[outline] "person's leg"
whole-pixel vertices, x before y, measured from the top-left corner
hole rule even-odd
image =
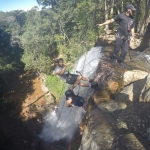
[[[98,86],[98,84],[96,83],[88,83],[90,82],[86,83],[82,83],[81,81],[82,79],[83,81],[82,76],[79,75],[79,76],[72,74],[70,79],[71,80],[67,81],[67,83],[72,84],[74,85],[72,86],[68,89],[72,90],[78,85],[83,86],[81,87],[86,87],[97,88]],[[84,77],[85,82],[86,81],[90,81],[88,79]]]
[[[129,40],[127,40],[123,42],[123,45],[121,51],[120,62],[123,62],[124,61],[127,54],[129,50]]]
[[[84,83],[80,82],[79,85],[83,87],[90,87],[90,84],[88,83]]]
[[[116,60],[114,59],[118,59],[118,54],[122,46],[123,42],[121,38],[116,38],[115,44],[114,45],[114,49],[110,57],[110,58]]]
[[[89,83],[89,79],[83,76],[81,76],[81,79],[85,81],[88,81]]]
[[[78,85],[79,85],[81,79],[81,75],[80,77],[79,75],[76,81],[69,89],[72,90]]]
[[[89,87],[90,86],[89,83],[81,83],[80,80],[82,80],[82,76],[79,75],[76,80],[74,84],[72,85],[74,86],[72,86],[68,89],[72,90],[78,85],[85,87]]]

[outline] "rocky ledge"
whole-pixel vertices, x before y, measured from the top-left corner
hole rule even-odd
[[[133,59],[136,61],[132,62],[128,61],[129,59],[127,57],[126,64],[126,68],[121,68],[118,66],[112,66],[110,62],[106,57],[100,61],[99,65],[95,79],[99,84],[99,88],[91,97],[88,102],[88,108],[86,114],[86,126],[83,133],[81,144],[79,150],[141,150],[150,150],[150,88],[150,81],[149,66],[146,61],[142,61],[141,59],[134,59],[137,58],[138,54],[132,52]],[[105,57],[109,52],[110,47],[108,47],[103,50],[103,54],[105,51]],[[141,61],[140,66],[138,63]]]

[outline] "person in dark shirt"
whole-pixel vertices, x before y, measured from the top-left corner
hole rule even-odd
[[[67,67],[71,64],[66,64],[66,66],[63,62],[63,59],[61,58],[60,57],[57,61],[58,64],[57,65],[55,69],[55,73],[59,76],[60,79],[67,83],[73,85],[69,88],[72,90],[78,85],[85,87],[90,87],[96,89],[98,86],[97,82],[96,84],[92,79],[87,79],[87,78],[80,75],[74,74],[69,73],[66,69],[67,69]],[[81,80],[87,81],[87,83],[82,83]]]
[[[75,107],[73,106],[82,107],[84,109],[83,105],[84,103],[84,98],[80,96],[75,95],[73,91],[72,90],[68,90],[65,92],[66,98],[66,107]]]
[[[97,24],[98,27],[112,23],[115,21],[119,23],[119,24],[116,35],[116,39],[113,52],[110,57],[111,57],[113,64],[116,64],[117,61],[123,68],[126,65],[123,63],[127,54],[128,53],[130,40],[134,41],[134,23],[133,14],[136,9],[135,8],[132,4],[128,4],[127,6],[126,4],[126,12],[124,13],[119,14],[113,18],[101,24]],[[119,58],[118,55],[118,54],[120,50],[121,48],[121,54]]]

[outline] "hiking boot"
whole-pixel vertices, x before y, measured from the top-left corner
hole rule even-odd
[[[119,62],[119,65],[123,68],[127,67],[126,66],[124,62]]]
[[[114,67],[117,63],[117,59],[112,59],[111,62]]]
[[[98,83],[95,82],[91,84],[91,88],[96,89],[98,88]]]

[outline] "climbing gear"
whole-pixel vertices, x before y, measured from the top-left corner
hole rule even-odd
[[[71,90],[67,90],[65,93],[66,97],[70,97],[75,96],[74,92]]]
[[[129,41],[130,40],[130,36],[127,37],[123,35],[121,35],[118,33],[116,33],[116,38],[119,38],[123,40],[124,41]]]

